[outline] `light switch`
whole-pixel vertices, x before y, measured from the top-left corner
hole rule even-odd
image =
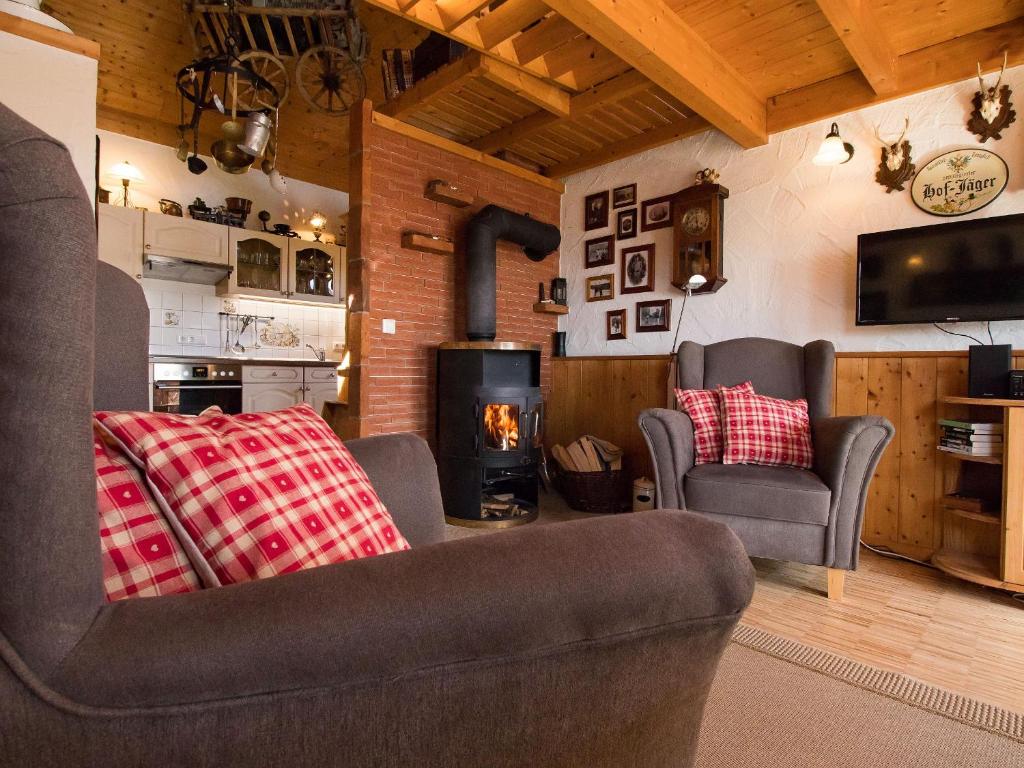
[[[382,332],[385,334],[390,334],[392,335],[396,333],[396,323],[395,319],[382,319]]]

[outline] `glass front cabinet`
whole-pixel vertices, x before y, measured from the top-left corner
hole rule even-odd
[[[344,297],[345,267],[344,250],[338,246],[250,230],[231,228],[229,240],[229,263],[232,268],[231,274],[217,286],[218,295],[229,296],[270,298],[329,304],[340,304]]]

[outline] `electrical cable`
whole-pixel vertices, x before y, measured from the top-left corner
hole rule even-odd
[[[861,539],[859,542],[861,546],[881,556],[893,559],[902,560],[933,569],[938,570],[935,566],[930,563],[912,558],[898,553],[886,550],[880,549],[868,544]]]
[[[982,341],[971,335],[963,333],[955,332],[949,330],[941,327],[938,323],[932,323],[934,327],[942,332],[952,336],[957,336],[970,339],[980,345],[985,345]]]
[[[989,340],[990,345],[994,345],[994,339],[992,334],[991,325],[991,321],[987,321],[987,329]]]

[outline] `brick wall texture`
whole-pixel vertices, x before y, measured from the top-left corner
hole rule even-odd
[[[436,349],[444,341],[465,340],[465,275],[464,232],[469,218],[489,202],[559,226],[561,194],[551,189],[373,124],[369,131],[368,171],[363,196],[369,226],[362,234],[361,253],[368,263],[369,344],[361,362],[369,409],[366,434],[414,431],[434,444]],[[530,261],[516,245],[500,241],[497,256],[497,340],[542,343],[542,389],[549,392],[552,334],[557,328],[557,317],[532,312],[540,281],[548,287],[560,269],[557,252],[538,263]],[[401,235],[407,229],[455,238],[455,255],[438,255],[401,248]],[[460,209],[426,199],[423,194],[430,179],[443,179],[475,194],[476,204]],[[395,319],[397,332],[393,335],[382,333],[382,319]]]

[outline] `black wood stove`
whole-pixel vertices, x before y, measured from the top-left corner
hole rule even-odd
[[[492,205],[481,210],[469,223],[466,234],[467,302],[466,342],[451,342],[440,345],[437,363],[437,463],[447,522],[460,525],[505,527],[529,522],[537,518],[538,486],[538,463],[541,457],[543,409],[540,386],[541,345],[496,341],[496,244],[501,238],[522,245],[528,258],[538,262],[559,247],[560,235],[556,227]]]
[[[482,341],[442,343],[438,351],[438,428],[437,445],[439,476],[447,521],[454,524],[485,526],[508,526],[530,522],[537,517],[538,479],[543,409],[540,387],[540,345]]]

